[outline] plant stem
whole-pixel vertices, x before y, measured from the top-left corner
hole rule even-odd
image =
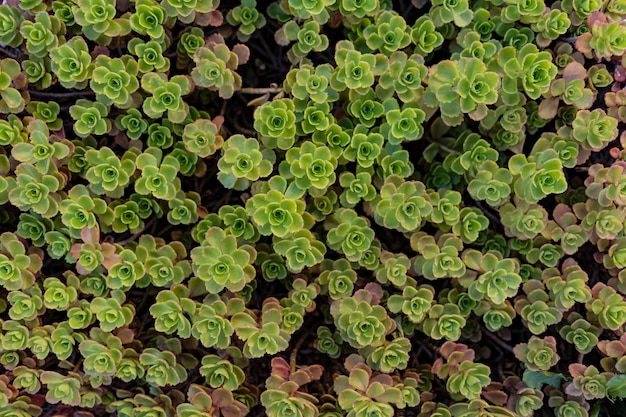
[[[513,348],[511,346],[504,342],[498,337],[493,334],[487,330],[488,331],[483,331],[482,334],[484,335],[503,349],[508,352],[511,353],[513,352]]]
[[[278,87],[276,88],[269,87],[265,88],[254,88],[248,87],[246,88],[242,88],[238,90],[237,91],[244,94],[258,94],[275,93],[279,93],[283,91],[283,88]]]
[[[57,99],[79,97],[89,97],[95,94],[91,91],[80,91],[58,92],[60,93],[53,92],[33,90],[28,90],[28,92],[31,96],[43,98],[48,98]]]
[[[295,345],[290,355],[290,365],[291,373],[294,373],[296,371],[297,357],[298,352],[301,347],[308,336],[310,332],[308,329],[299,339]]]

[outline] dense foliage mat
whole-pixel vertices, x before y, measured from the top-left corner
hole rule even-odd
[[[7,0],[0,9],[0,416],[237,417],[392,417],[585,417],[626,415],[626,88],[626,0],[400,0],[282,0],[274,3],[251,0]]]

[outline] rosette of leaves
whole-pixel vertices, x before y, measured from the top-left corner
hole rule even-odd
[[[418,18],[412,27],[411,34],[411,39],[415,47],[415,54],[426,56],[443,44],[444,38],[442,34],[437,29],[432,19],[429,15],[425,15]]]
[[[330,249],[341,253],[351,262],[358,262],[370,246],[374,238],[374,232],[370,227],[369,222],[366,218],[359,216],[353,209],[337,209],[332,218],[326,221],[329,229],[326,239],[326,243]]]
[[[511,203],[507,203],[500,207],[499,211],[506,235],[510,237],[515,237],[522,240],[533,239],[543,231],[548,223],[548,214],[543,207],[537,204],[530,204],[516,199]]]
[[[340,13],[350,22],[356,23],[366,16],[375,16],[380,8],[379,0],[370,0],[363,2],[352,0],[340,0],[337,5],[338,5]]]
[[[165,9],[170,18],[176,17],[181,22],[187,24],[191,23],[200,16],[204,16],[209,15],[209,17],[216,11],[220,1],[214,0],[192,0],[188,2],[183,2],[176,0],[165,0],[161,2],[161,6]]]
[[[151,0],[138,0],[135,4],[135,11],[130,17],[130,28],[135,32],[141,35],[146,35],[155,40],[161,40],[165,34],[163,26],[166,19],[166,12],[162,7]]]
[[[51,136],[47,125],[43,121],[34,119],[26,126],[29,134],[28,142],[22,142],[14,144],[11,152],[11,156],[20,162],[33,164],[41,173],[49,172],[52,164],[56,164],[72,153],[73,147],[71,143],[67,140],[61,140],[55,136]]]
[[[187,379],[187,372],[181,364],[177,363],[176,356],[173,352],[166,350],[161,350],[154,348],[145,348],[139,358],[140,362],[145,368],[145,379],[148,384],[159,387],[170,385],[176,385]]]
[[[483,388],[491,382],[490,377],[490,370],[486,365],[479,363],[474,363],[474,351],[465,345],[451,342],[446,342],[441,348],[440,354],[447,360],[444,364],[443,359],[438,359],[433,366],[433,371],[440,379],[447,379],[446,386],[448,392],[455,394],[459,394],[467,399],[472,400],[480,397]]]
[[[461,402],[451,405],[449,409],[453,416],[457,417],[469,417],[482,414],[503,417],[515,417],[514,413],[506,408],[492,405],[481,399],[472,399],[469,403]]]
[[[604,148],[607,144],[615,139],[618,135],[617,120],[609,116],[601,109],[596,109],[591,111],[587,110],[581,110],[576,113],[576,118],[572,123],[572,128],[571,135],[573,139],[580,143],[582,148],[596,152]]]
[[[463,242],[467,244],[475,242],[479,238],[479,234],[488,228],[489,224],[489,219],[484,215],[480,209],[472,207],[473,208],[465,207],[459,212],[459,221],[452,226],[452,231],[456,236],[460,237]]]
[[[593,322],[598,322],[604,328],[614,330],[619,329],[626,321],[626,303],[621,295],[616,292],[613,288],[599,282],[592,289],[592,296],[594,297],[585,304],[588,310],[588,319]]]
[[[427,73],[427,69],[424,63],[424,58],[420,55],[416,53],[409,56],[405,53],[401,51],[396,51],[389,56],[389,69],[381,75],[376,88],[377,95],[385,99],[391,97],[395,92],[402,103],[416,102],[422,97],[424,90],[422,82],[426,77]]]
[[[394,413],[393,405],[398,406],[403,403],[402,392],[395,385],[391,375],[373,373],[370,367],[365,364],[363,359],[351,354],[345,361],[346,368],[350,375],[341,375],[336,378],[334,384],[334,389],[338,396],[338,403],[341,408],[348,412],[347,416],[352,417],[366,416],[374,414],[383,417],[392,417]]]
[[[80,232],[84,227],[91,228],[96,227],[99,217],[105,218],[110,217],[110,212],[104,200],[92,197],[86,186],[80,184],[73,187],[69,190],[68,197],[61,202],[59,209],[63,225],[67,227],[67,231],[70,237],[77,239],[80,237]]]
[[[411,248],[417,252],[418,256],[413,259],[415,271],[426,278],[431,280],[449,277],[460,278],[466,273],[466,267],[458,254],[464,249],[462,240],[450,233],[442,234],[436,241],[434,237],[422,232],[418,232],[411,235]]]
[[[299,147],[292,148],[287,151],[285,155],[285,159],[279,166],[279,172],[282,177],[288,180],[293,179],[293,184],[289,185],[297,188],[296,194],[302,194],[307,191],[314,197],[318,197],[325,194],[326,190],[335,182],[336,178],[335,172],[337,165],[337,161],[328,147],[321,145],[317,145],[310,141],[306,141]]]
[[[99,55],[94,62],[94,67],[90,82],[90,87],[96,94],[96,100],[108,106],[114,105],[119,108],[127,108],[131,106],[133,98],[131,95],[139,89],[139,82],[137,78],[138,70],[138,64],[131,56],[125,55],[121,58],[110,58],[104,55]],[[92,0],[82,0],[88,2]]]
[[[125,152],[121,159],[107,146],[98,150],[90,149],[86,152],[84,157],[89,165],[89,167],[84,175],[89,182],[89,189],[94,193],[100,195],[104,194],[115,199],[121,197],[133,174],[136,168],[134,161],[136,157],[135,153],[130,151]]]
[[[567,189],[567,182],[563,170],[563,165],[555,150],[548,150],[539,154],[533,155],[527,158],[522,154],[517,154],[510,158],[508,163],[509,169],[514,176],[514,190],[516,195],[519,199],[531,204],[536,203],[545,197],[550,194],[559,194],[563,192]]]
[[[242,80],[240,75],[235,71],[240,64],[240,58],[236,52],[232,51],[224,44],[209,43],[207,47],[202,46],[196,49],[193,55],[193,59],[196,65],[191,72],[191,76],[196,86],[206,88],[212,91],[217,91],[220,97],[226,99],[231,98],[235,91],[241,88]],[[203,2],[212,0],[199,0]]]
[[[353,270],[351,264],[345,259],[339,259],[335,261],[325,260],[321,263],[320,268],[322,271],[316,279],[316,281],[320,287],[322,294],[328,294],[333,301],[352,296],[354,289],[354,285],[358,279],[356,271]]]
[[[621,209],[610,206],[605,208],[601,207],[597,201],[589,199],[579,214],[582,218],[581,226],[585,231],[590,232],[590,238],[592,242],[597,240],[598,237],[602,239],[614,239],[622,233],[623,227],[623,223],[626,213]]]
[[[148,122],[144,119],[141,111],[136,109],[130,108],[132,109],[127,110],[125,114],[120,114],[115,120],[115,126],[122,131],[125,132],[129,139],[136,140],[140,138],[145,133],[148,128]]]
[[[532,24],[531,27],[537,34],[536,40],[538,45],[542,47],[547,47],[551,42],[567,32],[571,24],[568,14],[563,11],[555,9],[553,9],[548,12],[540,15],[539,19]]]
[[[368,48],[373,51],[379,51],[386,55],[390,55],[395,51],[403,49],[409,45],[411,38],[405,21],[403,17],[399,15],[394,11],[386,10],[379,13],[375,19],[375,23],[364,28],[362,35]]]
[[[173,123],[182,123],[187,118],[189,111],[189,106],[181,97],[188,94],[193,90],[193,84],[189,76],[179,75],[175,75],[168,80],[166,75],[162,73],[155,73],[151,72],[145,74],[141,79],[141,87],[145,91],[153,95],[144,99],[142,108],[145,114],[151,118],[160,118],[167,110],[167,119]]]
[[[549,149],[553,149],[558,152],[558,156],[564,167],[569,168],[576,167],[579,156],[583,157],[583,152],[581,152],[577,143],[569,138],[569,133],[565,136],[548,132],[544,132],[541,137],[537,141],[533,147],[531,154],[535,154],[543,152]],[[561,133],[566,133],[565,128]]]
[[[293,100],[289,99],[279,99],[264,104],[257,108],[254,113],[254,129],[259,133],[262,143],[270,149],[275,149],[288,150],[293,146],[296,140],[296,117],[294,112],[295,108]]]
[[[329,44],[328,38],[325,34],[320,34],[321,27],[319,23],[314,20],[308,20],[301,27],[297,22],[292,20],[286,23],[277,33],[276,37],[278,44],[287,44],[294,41],[296,42],[287,53],[289,59],[293,64],[297,63],[311,52],[320,52],[326,50]]]
[[[404,104],[401,108],[395,98],[388,98],[383,103],[384,112],[386,120],[380,127],[380,131],[390,144],[395,145],[399,145],[403,143],[420,139],[423,136],[424,130],[422,125],[425,119],[425,113],[419,108],[410,103]]]
[[[185,339],[191,337],[191,321],[184,315],[193,316],[196,310],[196,302],[189,298],[190,292],[188,288],[180,284],[172,287],[172,289],[159,292],[156,298],[156,303],[150,307],[150,314],[155,320],[155,329],[160,332],[167,334],[176,334],[180,337]]]
[[[296,121],[298,122],[297,129],[297,134],[302,136],[319,131],[324,132],[335,121],[331,111],[331,107],[330,103],[320,103],[308,102],[303,109],[298,108],[296,110],[298,110]],[[298,111],[302,109],[303,112]]]
[[[8,313],[10,318],[13,320],[23,320],[27,322],[33,320],[37,317],[45,312],[45,307],[43,301],[43,296],[41,290],[37,287],[31,287],[33,288],[28,288],[23,291],[18,290],[9,292],[7,299],[10,305]]]
[[[404,288],[401,295],[395,294],[390,296],[387,302],[387,307],[391,313],[397,313],[401,312],[412,322],[417,324],[422,322],[426,317],[430,309],[434,302],[434,296],[435,292],[434,288],[428,285],[422,285],[418,287],[408,286]]]
[[[436,340],[440,340],[444,338],[449,341],[457,341],[461,336],[461,332],[466,324],[466,320],[457,304],[447,303],[445,304],[435,304],[429,309],[428,316],[424,320],[422,324],[424,333]]]
[[[250,186],[250,182],[258,180],[260,178],[269,176],[273,168],[276,158],[275,153],[270,149],[263,147],[253,138],[247,138],[240,134],[236,134],[229,137],[224,143],[222,149],[222,155],[218,161],[218,166],[219,170],[217,177],[225,187],[237,190],[245,190]]]
[[[369,168],[373,166],[379,156],[381,155],[385,139],[383,135],[375,131],[369,131],[365,125],[359,124],[354,128],[351,139],[348,135],[348,140],[343,151],[343,157],[347,160],[352,162],[356,161],[360,168]]]
[[[510,105],[515,105],[519,103],[518,91],[523,90],[531,99],[536,100],[543,94],[548,91],[552,82],[556,76],[558,70],[555,64],[553,64],[551,55],[546,51],[539,51],[536,45],[529,43],[517,50],[512,46],[508,46],[499,51],[497,58],[498,66],[503,70],[502,87],[500,95],[504,103]]]
[[[168,206],[169,210],[167,214],[167,219],[169,223],[174,225],[183,224],[188,225],[197,222],[199,217],[198,212],[198,207],[200,204],[200,195],[194,192],[185,193],[179,192],[172,199],[168,201]]]
[[[336,301],[331,304],[331,314],[340,333],[343,339],[355,348],[376,347],[380,346],[384,344],[386,335],[392,332],[395,327],[395,322],[389,318],[384,307],[377,305],[371,293],[366,290],[359,290],[352,297],[346,298]]]
[[[70,107],[70,114],[74,120],[73,130],[79,137],[84,138],[90,135],[103,135],[107,133],[111,130],[111,121],[106,117],[109,112],[109,107],[99,102],[93,102],[83,99],[78,99],[76,104]]]
[[[138,245],[134,248],[137,258],[145,265],[145,278],[149,279],[152,284],[158,287],[162,287],[179,284],[192,273],[190,262],[186,259],[187,251],[183,245],[178,242],[172,242],[166,245],[158,241],[149,235],[144,235],[139,240]],[[140,284],[143,285],[143,279]]]
[[[210,156],[223,146],[224,142],[223,138],[219,133],[219,127],[213,122],[207,119],[199,119],[185,126],[182,137],[186,149],[202,158]]]
[[[260,235],[253,224],[251,222],[244,208],[240,206],[225,205],[219,208],[219,215],[223,222],[225,232],[236,236],[238,239],[249,242],[255,242],[259,240]]]
[[[46,102],[31,101],[26,107],[27,111],[32,114],[34,118],[45,122],[50,130],[55,131],[59,130],[63,124],[62,120],[58,116],[60,112],[60,106],[55,101]]]
[[[340,346],[342,342],[340,335],[336,332],[333,333],[328,327],[324,326],[319,326],[317,330],[317,338],[314,344],[315,348],[320,352],[325,354],[334,359],[338,358],[341,354],[341,350]]]
[[[473,300],[478,301],[485,299],[497,305],[502,304],[507,298],[514,297],[517,293],[522,282],[522,278],[519,274],[519,262],[513,258],[509,258],[503,259],[502,255],[498,252],[491,251],[483,255],[476,250],[470,249],[463,254],[463,263],[470,269],[475,272],[475,278],[468,284],[468,294]]]
[[[0,120],[0,145],[5,146],[11,145],[12,146],[20,142],[27,142],[28,138],[28,134],[21,119],[15,115],[10,114],[7,118],[7,120]],[[4,171],[8,172],[8,168]]]
[[[409,285],[414,281],[407,274],[411,267],[411,261],[404,253],[395,254],[391,252],[383,252],[380,257],[380,264],[376,270],[376,280],[382,284],[391,284],[399,288],[403,288],[407,285]]]
[[[128,50],[138,58],[138,62],[139,72],[144,74],[155,70],[159,72],[167,72],[170,67],[170,62],[169,58],[163,56],[163,46],[158,42],[154,40],[146,42],[143,41],[139,38],[133,38],[128,43]]]
[[[50,71],[50,60],[43,58],[34,58],[32,59],[22,61],[22,68],[28,82],[33,84],[36,88],[41,89],[49,88],[53,80],[52,74]]]
[[[585,192],[589,197],[595,199],[603,207],[611,207],[613,204],[621,206],[626,205],[626,174],[624,173],[626,169],[626,162],[622,161],[616,161],[609,167],[605,167],[600,164],[595,164],[589,167],[589,176],[585,183],[586,187]]]
[[[30,55],[36,58],[42,58],[46,57],[49,50],[65,42],[64,34],[65,30],[63,23],[57,17],[49,15],[46,11],[42,11],[35,14],[34,21],[26,20],[22,21],[20,28],[20,32],[26,42],[26,49]]]
[[[135,181],[135,190],[138,194],[145,195],[151,195],[157,198],[167,200],[172,200],[180,189],[180,179],[176,177],[180,166],[178,160],[170,155],[166,155],[163,159],[161,150],[150,146],[147,150],[136,158],[136,166],[141,172],[141,176]]]
[[[383,345],[378,347],[368,347],[361,349],[360,354],[367,358],[367,363],[372,369],[387,373],[391,373],[397,370],[402,370],[407,367],[409,359],[409,353],[411,350],[411,345],[410,340],[404,337],[395,339],[391,342],[387,342]]]
[[[299,309],[302,309],[308,313],[314,311],[316,307],[315,299],[320,291],[320,287],[315,283],[308,284],[307,281],[301,278],[296,278],[293,283],[293,288],[289,292],[287,297],[289,298],[289,304],[294,305]]]
[[[200,368],[200,374],[205,377],[208,384],[214,389],[222,387],[230,391],[234,391],[244,382],[245,376],[243,370],[238,366],[233,364],[228,360],[223,359],[217,355],[205,355],[202,359],[202,365]]]
[[[497,332],[503,328],[506,328],[511,326],[516,315],[516,313],[511,303],[507,300],[503,303],[499,305],[495,305],[487,301],[483,300],[473,309],[473,312],[482,317],[485,327],[492,332]]]
[[[443,189],[437,192],[430,190],[429,195],[433,209],[429,217],[429,221],[438,225],[443,230],[448,230],[459,220],[462,198],[460,193],[456,191]]]
[[[427,217],[432,211],[432,207],[424,184],[418,181],[406,181],[399,176],[393,175],[388,177],[384,184],[380,190],[380,196],[369,203],[372,207],[374,212],[374,218],[377,223],[386,227],[398,230],[402,232],[411,232],[419,229]]]
[[[574,345],[577,351],[584,354],[591,352],[598,344],[601,331],[598,327],[594,326],[577,313],[573,313],[568,316],[568,324],[562,327],[559,331],[560,336],[569,343]]]
[[[458,145],[462,144],[462,151],[459,155],[451,154],[444,160],[444,165],[449,169],[459,175],[465,174],[468,179],[476,176],[479,170],[488,161],[498,162],[499,152],[492,148],[489,143],[478,134],[467,130],[459,136],[459,138],[456,143]]]
[[[239,338],[245,341],[243,351],[245,358],[256,358],[261,357],[267,354],[272,355],[287,349],[289,342],[289,333],[281,327],[283,319],[282,310],[278,301],[274,298],[266,298],[263,303],[260,321],[256,316],[244,311],[239,312],[233,315],[231,322]]]
[[[522,318],[530,331],[535,335],[539,335],[545,332],[548,326],[559,323],[563,317],[560,310],[555,307],[554,303],[549,301],[549,296],[546,292],[544,286],[540,281],[532,280],[524,284],[524,291],[526,294],[526,298],[520,298],[515,303],[515,308]]]
[[[626,28],[620,25],[619,21],[609,21],[607,15],[600,13],[589,19],[589,31],[580,35],[576,42],[576,48],[581,52],[590,57],[596,56],[598,60],[605,59],[609,60],[614,56],[621,56],[625,47],[626,49],[626,43],[623,38],[626,33]]]
[[[80,388],[82,384],[82,379],[79,374],[73,372],[69,372],[68,375],[62,375],[53,371],[43,371],[40,376],[40,380],[42,384],[46,385],[47,389],[46,400],[48,403],[55,404],[61,403],[66,405],[75,406],[79,406],[81,401],[81,395]]]
[[[380,76],[388,70],[389,63],[387,57],[381,54],[362,54],[356,50],[351,42],[343,40],[337,43],[335,55],[335,60],[337,65],[331,76],[330,84],[332,88],[339,92],[349,89],[364,95],[373,84],[376,76]]]
[[[554,221],[549,221],[543,232],[543,236],[550,239],[555,242],[560,242],[563,252],[568,255],[572,255],[576,253],[581,246],[588,240],[588,234],[581,226],[577,217],[567,205],[563,204],[558,204],[553,213]]]
[[[265,26],[266,22],[264,15],[257,10],[257,4],[255,0],[242,0],[240,5],[228,11],[226,15],[226,20],[232,27],[238,27],[237,32],[237,37],[240,42],[246,42],[255,31]]]
[[[274,235],[273,242],[273,247],[276,253],[285,258],[285,264],[288,270],[293,273],[299,273],[306,267],[311,267],[320,263],[323,259],[326,252],[326,245],[322,242],[316,239],[314,235],[307,229],[301,229],[290,235],[285,238],[280,238]]]
[[[24,99],[19,91],[15,87],[20,87],[17,84],[18,78],[21,72],[20,64],[13,59],[5,58],[0,61],[0,113],[18,113],[24,110],[26,104]]]
[[[315,66],[308,64],[301,64],[298,68],[293,69],[286,75],[284,87],[286,92],[291,94],[298,104],[307,102],[309,100],[320,104],[333,102],[338,100],[339,96],[338,92],[329,85],[330,80],[333,68],[330,64],[324,64]]]
[[[110,294],[111,298],[99,297],[94,298],[91,302],[90,308],[92,313],[95,314],[99,322],[99,326],[103,331],[108,332],[126,325],[130,324],[135,313],[134,305],[130,304],[123,304],[126,298],[123,291],[117,290],[113,290]]]
[[[176,64],[177,68],[185,68],[193,59],[194,54],[196,50],[205,45],[204,34],[201,28],[197,27],[187,27],[182,31],[179,39],[176,45]]]
[[[58,79],[61,85],[66,88],[75,88],[80,89],[85,87],[90,79],[94,66],[90,55],[88,46],[82,37],[76,36],[57,47],[50,49],[49,54],[51,60],[50,67]]]
[[[111,41],[113,37],[124,36],[131,32],[131,28],[130,21],[126,18],[115,18],[116,15],[115,0],[77,0],[78,7],[75,9],[74,18],[77,24],[81,26],[82,33],[90,40],[94,41],[102,45],[108,45]]]
[[[245,285],[254,279],[256,272],[252,265],[256,257],[256,250],[248,244],[238,246],[236,237],[225,233],[223,229],[216,227],[212,227],[205,233],[205,240],[201,246],[193,249],[191,253],[193,271],[204,283],[208,292],[216,294],[226,288],[232,291],[241,291]]]
[[[587,284],[589,278],[586,272],[571,258],[564,260],[560,271],[556,268],[550,268],[543,271],[541,278],[549,291],[550,297],[558,309],[564,312],[570,309],[577,303],[586,303],[592,300],[592,296],[591,291]]]
[[[496,207],[508,201],[511,190],[510,184],[513,178],[511,172],[505,168],[501,168],[494,162],[489,160],[483,163],[474,177],[468,184],[468,193],[476,200],[486,201],[491,207]]]
[[[61,311],[64,311],[68,309],[70,305],[74,304],[77,299],[78,294],[77,289],[79,285],[78,279],[74,276],[73,279],[68,279],[68,285],[67,286],[57,278],[51,277],[46,278],[43,286],[45,291],[43,295],[44,306],[48,309],[53,309]]]
[[[433,8],[430,10],[429,15],[432,19],[436,27],[440,27],[447,23],[453,22],[457,27],[465,27],[471,23],[474,13],[470,8],[467,0],[463,0],[459,2],[448,0],[437,0],[433,1]]]
[[[123,349],[121,340],[117,337],[111,334],[107,334],[96,328],[90,332],[90,339],[80,343],[79,350],[84,359],[83,364],[83,369],[86,374],[98,375],[104,377],[109,377],[115,375],[117,366],[120,362],[123,356]]]
[[[272,368],[272,372],[270,376],[266,381],[267,390],[260,395],[261,404],[266,408],[268,417],[277,417],[285,415],[293,415],[305,417],[314,417],[318,412],[316,405],[319,401],[314,396],[301,390],[301,387],[313,381],[319,380],[322,376],[323,368],[319,365],[306,366],[299,369],[290,369],[289,364],[283,358],[274,358],[271,363]]]
[[[216,412],[235,415],[247,415],[249,411],[248,407],[234,397],[232,392],[224,388],[220,388],[212,390],[197,384],[191,384],[187,392],[188,402],[179,404],[176,408],[176,413],[181,417],[192,417],[200,415],[210,414]]]
[[[608,386],[607,382],[613,377],[613,373],[601,372],[593,365],[587,366],[575,363],[569,365],[568,369],[573,379],[571,383],[566,386],[565,393],[577,397],[581,396],[587,400],[599,399],[604,398],[607,394]]]
[[[227,317],[243,310],[243,303],[239,300],[235,299],[229,300],[228,305],[216,295],[210,295],[205,298],[205,302],[198,308],[192,316],[192,335],[196,338],[206,347],[215,347],[221,349],[226,349],[230,344],[231,337],[235,330],[227,318]],[[207,302],[211,302],[210,306]]]
[[[515,357],[519,360],[531,371],[547,371],[552,367],[557,364],[560,358],[557,353],[556,344],[556,339],[550,335],[543,338],[539,338],[535,336],[531,336],[528,343],[524,343],[516,345],[513,350]]]
[[[26,349],[31,335],[31,332],[29,328],[13,320],[7,320],[2,323],[2,329],[3,333],[0,339],[0,343],[4,351],[14,351]]]
[[[480,120],[487,115],[487,106],[496,103],[498,96],[498,90],[500,83],[500,78],[497,72],[488,71],[486,65],[480,60],[476,58],[462,58],[457,62],[448,60],[437,63],[429,78],[428,87],[424,96],[424,101],[427,106],[440,108],[443,121],[450,126],[459,125],[463,120],[463,113],[467,114],[474,120]]]
[[[62,200],[58,192],[65,186],[66,178],[58,170],[55,164],[50,164],[45,171],[27,162],[22,162],[14,171],[16,175],[13,189],[8,191],[8,198],[11,204],[23,211],[31,210],[45,218],[50,218],[56,215],[59,209],[59,205]],[[56,153],[64,148],[54,149]]]
[[[0,20],[1,24],[0,35],[0,42],[11,47],[19,47],[22,43],[23,39],[19,29],[24,19],[22,14],[17,7],[6,5],[4,4],[0,6]]]
[[[246,201],[246,211],[261,234],[266,236],[273,235],[279,238],[284,238],[296,232],[304,227],[306,218],[308,224],[308,217],[305,212],[305,203],[296,195],[292,197],[293,193],[287,187],[287,182],[282,176],[274,176],[266,183],[263,191],[254,195]]]

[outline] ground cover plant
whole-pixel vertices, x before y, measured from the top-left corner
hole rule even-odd
[[[179,417],[392,417],[589,417],[626,415],[626,58],[626,0],[281,0],[276,2],[248,0],[7,0],[0,10],[0,417],[56,416]]]

